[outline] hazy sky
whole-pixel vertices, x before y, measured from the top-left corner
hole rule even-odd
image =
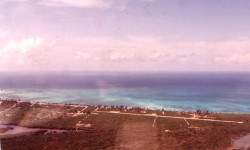
[[[210,71],[214,70],[229,71],[250,71],[250,0],[0,0],[0,71],[49,71],[53,70],[60,71]]]

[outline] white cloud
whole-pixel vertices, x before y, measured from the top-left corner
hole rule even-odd
[[[215,60],[217,62],[227,64],[249,64],[250,62],[250,53],[243,54],[235,53],[229,56],[216,57]]]
[[[11,41],[7,44],[5,48],[3,48],[3,52],[9,53],[7,52],[12,51],[24,53],[32,49],[33,48],[38,46],[41,45],[42,41],[42,39],[40,38],[29,38],[27,39],[21,40],[20,42],[12,41]]]
[[[4,2],[12,2],[10,1],[22,2],[29,1],[27,0],[1,0]]]
[[[119,1],[113,0],[38,0],[38,4],[50,6],[70,6],[74,7],[89,8],[109,8],[111,7],[121,11],[123,11],[127,9],[129,1],[130,2],[134,0],[117,0]],[[154,0],[140,0],[138,1],[147,2],[151,2],[149,3],[156,1]],[[21,1],[27,1],[25,0],[18,0]]]
[[[111,6],[111,2],[107,0],[40,0],[39,3],[39,4],[51,6],[71,6],[75,7],[90,8],[109,8]]]
[[[147,2],[154,2],[156,0],[142,0],[140,1]]]
[[[91,58],[91,55],[87,53],[82,53],[84,52],[77,51],[75,57],[76,59],[80,60],[84,59],[83,60]]]
[[[9,32],[4,30],[0,30],[0,39],[3,38],[5,38],[9,33]],[[1,17],[0,19],[1,21]]]
[[[100,58],[85,52],[77,51],[75,54],[75,59],[80,60],[93,60],[97,61],[101,59]]]
[[[78,50],[75,54],[75,59],[80,60],[91,60],[114,61],[118,62],[123,61],[153,61],[160,60],[165,57],[166,57],[165,46],[159,39],[152,37],[150,37],[130,36],[120,40],[114,38],[106,37],[88,37],[80,39],[75,39],[71,41],[73,41],[78,42],[73,44],[76,45],[86,50]]]
[[[0,50],[0,64],[6,64],[10,63],[15,64],[24,64],[24,56],[30,51],[32,51],[41,46],[43,42],[43,39],[38,37],[36,38],[30,38],[24,39],[20,41],[9,41],[6,45],[6,46],[1,49]]]
[[[153,59],[154,60],[158,60],[162,58],[165,58],[166,57],[166,53],[165,52],[157,51],[155,52],[153,52],[149,57]]]
[[[79,50],[84,54],[77,54],[76,52],[75,58],[78,59],[79,63],[85,63],[84,60],[98,61],[98,65],[103,64],[109,66],[121,64],[128,64],[122,67],[136,68],[141,65],[142,66],[148,66],[149,68],[153,66],[153,64],[157,64],[163,68],[167,66],[170,68],[175,68],[182,67],[186,69],[190,69],[201,70],[207,69],[211,70],[225,67],[226,66],[221,64],[227,64],[227,67],[229,67],[235,63],[239,63],[243,64],[249,62],[249,56],[250,40],[249,38],[238,38],[229,40],[221,41],[183,41],[167,42],[158,37],[146,36],[129,36],[120,38],[102,37],[88,37],[77,39],[72,39],[72,41],[77,42],[72,45],[76,45],[85,50]],[[134,65],[129,66],[132,62]]]
[[[0,46],[0,64],[6,68],[9,66],[18,68],[18,65],[29,66],[26,68],[41,68],[42,64],[44,69],[48,68],[52,70],[57,69],[61,66],[62,69],[68,68],[71,69],[85,69],[104,70],[107,68],[115,70],[125,70],[129,69],[134,70],[138,69],[147,70],[151,70],[158,69],[162,70],[167,69],[188,69],[202,70],[206,69],[213,70],[213,68],[221,69],[225,66],[229,68],[235,64],[240,64],[246,68],[248,68],[250,61],[249,45],[248,41],[250,41],[248,38],[223,41],[183,41],[167,42],[160,38],[149,36],[131,36],[116,38],[103,36],[101,37],[75,37],[68,41],[68,38],[57,40],[56,43],[40,38],[29,38],[21,40],[13,40],[8,42],[4,45]]]
[[[2,20],[6,17],[4,15],[0,14],[0,20]],[[0,3],[0,5],[1,5],[1,4]]]
[[[132,53],[128,54],[120,52],[114,52],[110,54],[110,60],[113,61],[123,61],[132,60],[134,58],[134,54]]]

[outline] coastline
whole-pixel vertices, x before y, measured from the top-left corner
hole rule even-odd
[[[208,110],[212,112],[223,112],[228,113],[232,112],[241,113],[250,113],[249,92],[250,87],[248,83],[249,79],[248,74],[242,73],[237,74],[219,73],[214,72],[214,73],[169,73],[157,73],[147,74],[141,73],[135,74],[117,73],[111,74],[113,73],[102,74],[98,73],[88,74],[80,74],[80,75],[73,73],[67,75],[63,74],[40,74],[36,76],[31,74],[24,75],[20,74],[16,75],[12,73],[1,75],[3,82],[1,88],[4,91],[0,91],[0,97],[4,98],[23,99],[48,102],[53,102],[62,103],[60,102],[94,105],[102,104],[107,105],[121,105],[135,107],[144,107],[152,109],[160,109],[173,110],[194,111],[197,109]],[[68,77],[71,80],[63,80]]]
[[[116,104],[105,104],[105,101],[101,102],[99,102],[96,104],[83,103],[79,103],[74,101],[52,101],[47,101],[35,100],[35,98],[31,100],[32,99],[26,99],[28,100],[22,99],[17,99],[9,98],[11,99],[4,97],[0,97],[0,102],[1,100],[8,101],[13,101],[28,102],[32,103],[48,105],[47,104],[62,106],[62,105],[81,106],[91,106],[96,107],[100,106],[113,107],[117,107],[121,106],[131,108],[137,108],[153,110],[159,110],[163,109],[167,111],[180,112],[194,112],[198,110],[204,111],[209,111],[210,113],[217,114],[235,114],[250,115],[250,112],[246,112],[230,111],[213,111],[205,107],[203,108],[198,107],[195,109],[178,109],[170,107],[162,107],[161,105],[157,104],[151,108],[150,105],[143,105],[137,104],[132,105]]]
[[[148,141],[155,141],[151,144],[161,147],[172,148],[180,148],[184,149],[188,145],[194,148],[201,147],[206,149],[210,148],[215,149],[227,148],[231,146],[231,140],[246,135],[250,133],[250,114],[233,114],[215,113],[199,110],[195,112],[160,110],[154,110],[137,107],[115,106],[109,106],[101,105],[95,106],[79,104],[51,103],[43,103],[18,100],[0,100],[0,124],[10,124],[24,127],[33,128],[55,129],[71,131],[76,131],[78,132],[73,132],[49,134],[36,133],[28,135],[27,138],[42,137],[50,137],[57,136],[61,138],[70,136],[77,141],[78,136],[92,136],[96,137],[104,132],[108,139],[112,141],[113,148],[119,148],[123,142],[130,141],[129,129],[138,133],[131,138],[138,138],[138,136],[143,136],[147,139],[146,133],[155,135],[154,138]],[[169,138],[174,139],[179,142],[182,141],[181,146],[173,145],[170,147],[164,144],[165,142],[169,141]],[[14,141],[3,138],[4,143],[10,143],[11,141],[18,145],[18,142],[22,136],[10,138],[15,139]],[[96,141],[102,141],[106,138],[101,138]],[[197,142],[205,143],[197,145]],[[106,146],[110,146],[107,142]],[[84,144],[87,148],[87,143]],[[9,144],[4,144],[8,147]],[[213,140],[214,138],[219,140]],[[216,147],[215,145],[220,145]]]

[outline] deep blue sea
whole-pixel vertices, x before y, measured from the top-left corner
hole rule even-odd
[[[106,73],[76,73],[62,72],[64,73],[0,73],[0,98],[5,99],[18,99],[45,102],[59,102],[89,104],[122,105],[131,106],[137,106],[149,108],[162,108],[172,110],[186,110],[186,111],[199,109],[212,111],[213,112],[225,112],[246,113],[250,113],[250,73],[216,72],[196,72],[146,73],[131,73],[126,72]]]

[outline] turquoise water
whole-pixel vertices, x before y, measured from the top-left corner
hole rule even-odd
[[[138,106],[157,109],[161,109],[162,108],[170,110],[194,110],[199,109],[212,111],[219,112],[250,112],[250,106],[245,104],[241,104],[236,102],[230,102],[231,97],[226,97],[214,99],[205,95],[210,93],[200,92],[175,90],[161,89],[140,88],[124,89],[119,88],[117,89],[108,89],[7,89],[3,91],[0,95],[1,98],[15,99],[19,99],[44,102],[54,102],[58,103],[62,102],[71,103],[76,103],[96,105],[96,104],[115,105]]]
[[[190,73],[185,75],[175,74],[127,74],[87,75],[76,75],[64,76],[56,74],[43,76],[31,75],[28,78],[27,75],[19,76],[10,75],[0,76],[0,97],[3,99],[19,99],[44,102],[55,102],[59,103],[63,102],[70,103],[77,103],[95,105],[97,104],[112,105],[140,106],[140,107],[175,110],[194,110],[198,109],[207,110],[215,112],[225,112],[250,113],[250,81],[249,74],[217,74],[219,73],[205,74]]]

